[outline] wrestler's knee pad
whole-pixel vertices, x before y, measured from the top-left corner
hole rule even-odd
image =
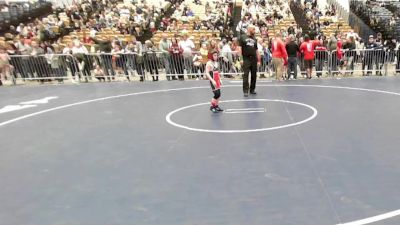
[[[219,89],[217,90],[215,90],[214,93],[214,99],[219,99],[221,95],[221,93]]]

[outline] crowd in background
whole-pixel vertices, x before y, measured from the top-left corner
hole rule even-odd
[[[219,51],[222,72],[227,76],[240,73],[242,66],[237,52],[238,46],[237,40],[229,26],[232,10],[230,1],[209,3],[205,3],[206,17],[200,18],[194,13],[189,4],[174,1],[175,12],[170,16],[165,16],[156,27],[157,16],[165,14],[163,7],[150,6],[144,2],[131,4],[121,4],[115,1],[83,0],[80,4],[76,3],[57,13],[25,25],[21,24],[17,27],[11,27],[0,50],[0,65],[1,79],[5,80],[6,76],[18,73],[21,78],[38,77],[65,77],[68,70],[76,79],[96,77],[100,80],[113,80],[118,74],[129,80],[133,76],[139,76],[142,82],[145,78],[145,74],[150,74],[155,82],[162,70],[169,79],[184,79],[184,74],[195,79],[202,77],[206,63],[213,51]],[[356,63],[360,63],[363,69],[367,69],[365,75],[369,75],[374,67],[379,71],[384,63],[389,61],[396,64],[396,69],[400,70],[398,51],[398,42],[394,39],[384,41],[380,35],[363,40],[354,32],[341,33],[338,26],[338,32],[328,37],[321,32],[321,27],[330,25],[320,22],[321,17],[337,18],[334,6],[328,6],[322,13],[315,1],[306,0],[304,9],[309,21],[309,36],[315,51],[313,58],[317,76],[321,76],[325,68],[334,75],[339,74],[341,70],[348,74],[352,73]],[[256,25],[258,50],[262,59],[259,69],[261,77],[272,74],[275,69],[271,64],[273,53],[272,44],[275,40],[270,37],[268,28],[277,24],[284,18],[291,17],[288,3],[280,0],[262,1],[246,1],[243,10],[244,16],[236,28],[237,34],[243,34],[249,25]],[[297,73],[307,71],[304,67],[304,53],[300,47],[305,42],[302,28],[294,23],[286,29],[275,30],[285,44],[289,57],[286,74],[286,78],[297,78]],[[194,21],[192,30],[218,30],[220,35],[202,36],[196,41],[186,30],[171,38],[164,34],[158,45],[144,37],[144,31],[152,32],[173,30],[177,28],[177,21],[190,21]],[[76,38],[65,46],[62,45],[53,30],[54,25],[59,27],[61,33],[66,29],[78,30],[82,28],[90,28],[90,34],[82,40]],[[104,28],[116,28],[123,34],[133,35],[132,41],[127,42],[116,37],[110,40],[95,35]],[[9,58],[14,55],[25,55],[36,56],[36,58]],[[31,64],[40,65],[40,69],[30,69]],[[58,53],[68,54],[74,57],[53,55]],[[90,55],[90,53],[110,53],[101,55]],[[93,47],[87,48],[83,45],[89,43]],[[361,50],[374,50],[373,54]],[[200,0],[194,4],[203,4]]]
[[[278,25],[279,21],[284,19],[289,19],[294,18],[290,10],[288,1],[276,0],[264,1],[266,0],[255,1],[251,1],[247,0],[244,5],[242,9],[242,15],[244,15],[243,19],[239,22],[236,28],[236,32],[241,33],[245,33],[248,26],[253,24],[256,28],[256,34],[258,34],[265,38],[268,38],[269,29],[274,26]],[[293,29],[302,29],[294,24],[293,25]],[[286,32],[284,29],[282,32]]]

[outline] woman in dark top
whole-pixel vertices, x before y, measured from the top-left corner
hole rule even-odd
[[[184,78],[184,74],[183,60],[183,49],[179,46],[177,38],[173,38],[172,41],[172,43],[169,49],[170,54],[171,54],[172,69],[174,72],[172,73],[178,74],[178,78],[181,80],[185,79]],[[176,79],[175,76],[171,79]]]

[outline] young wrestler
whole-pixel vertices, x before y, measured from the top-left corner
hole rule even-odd
[[[211,57],[211,59],[207,62],[205,72],[206,77],[210,80],[211,87],[214,94],[213,99],[212,97],[210,109],[213,113],[221,112],[224,110],[219,107],[219,99],[221,95],[221,89],[220,91],[221,85],[221,79],[219,71],[218,54],[218,52],[214,51],[213,50]]]

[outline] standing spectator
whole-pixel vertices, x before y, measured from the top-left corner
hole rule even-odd
[[[375,59],[374,52],[377,47],[378,47],[376,43],[375,44],[374,36],[370,34],[369,39],[365,46],[365,52],[364,59],[362,65],[363,75],[370,76],[368,75],[372,74],[372,66]],[[367,65],[367,72],[365,75],[364,71],[364,70]]]
[[[169,49],[171,45],[171,41],[168,40],[168,36],[166,34],[162,34],[162,38],[159,44],[159,52],[160,50],[162,54],[161,55],[163,64],[165,68],[166,74],[171,74],[171,69],[170,60]],[[167,76],[167,80],[168,79],[171,77]]]
[[[131,43],[129,44],[127,49],[129,53],[131,53],[129,60],[133,61],[133,63],[137,73],[140,77],[140,81],[142,82],[145,80],[144,73],[144,67],[143,48],[142,43],[136,40],[137,39],[133,37]],[[133,60],[132,58],[133,56]]]
[[[184,80],[184,70],[183,65],[184,67],[183,58],[183,50],[179,44],[177,38],[173,38],[172,41],[171,47],[170,47],[169,51],[171,55],[171,58],[173,73],[178,75],[179,80]],[[174,75],[172,78],[172,79],[176,79]]]
[[[316,46],[319,45],[319,41],[311,41],[309,36],[307,35],[305,35],[305,42],[302,43],[300,47],[300,51],[304,54],[304,62],[307,74],[307,78],[310,79],[312,78],[312,73],[313,61],[315,57],[315,55],[314,51]]]
[[[39,78],[48,77],[47,62],[43,56],[45,52],[43,48],[40,47],[38,41],[34,40],[36,41],[32,41],[31,44],[32,48],[30,53],[31,57],[29,58],[30,64],[30,65],[34,65],[33,68],[32,74],[35,73],[36,73],[37,78]],[[40,79],[39,82],[43,83],[44,81],[44,79]]]
[[[126,57],[125,52],[119,44],[115,44],[113,50],[111,51],[112,55],[113,62],[115,63],[115,69],[118,71],[122,71],[125,75],[125,76],[129,82],[130,80],[130,79],[126,64]]]
[[[322,76],[322,72],[324,64],[328,59],[329,55],[326,46],[327,46],[327,42],[326,40],[320,39],[320,45],[316,46],[315,49],[315,58],[316,74],[318,78]]]
[[[87,53],[88,55],[89,53],[87,49],[83,44],[78,41],[76,41],[72,50],[74,56],[78,61],[78,65],[79,71],[83,73],[86,83],[90,77],[90,72],[89,61],[87,57]]]
[[[188,38],[188,34],[186,30],[184,30],[183,33],[183,40],[180,41],[179,44],[182,49],[183,49],[184,67],[185,69],[186,67],[186,73],[189,74],[192,72],[193,64],[193,56],[192,51],[195,50],[195,46],[192,40]]]
[[[62,54],[68,55],[66,57],[66,65],[69,70],[70,70],[73,80],[75,80],[75,77],[78,72],[79,72],[78,67],[77,61],[76,60],[74,56],[73,58],[73,50],[72,52],[73,47],[73,43],[71,42],[63,49]]]
[[[384,45],[386,49],[387,53],[387,63],[394,63],[395,59],[395,54],[397,46],[397,40],[395,38],[391,38],[391,40],[387,40]]]
[[[152,80],[154,81],[158,81],[159,79],[158,73],[159,75],[158,68],[158,60],[156,50],[157,50],[154,45],[150,40],[147,40],[145,43],[144,54],[144,59],[146,63],[147,67],[147,69],[150,73],[152,76]]]
[[[333,34],[332,34],[328,43],[328,47],[327,48],[330,53],[330,60],[331,64],[329,65],[330,71],[328,72],[332,73],[333,77],[336,74],[338,74],[338,68],[337,70],[338,62],[338,54],[337,50],[338,42],[335,35]]]
[[[344,42],[343,44],[343,38],[339,37],[338,36],[337,43],[337,62],[338,62],[340,67],[339,72],[340,75],[342,73],[340,72],[343,68],[344,64],[344,59],[343,46]]]
[[[289,43],[286,44],[286,49],[288,56],[288,68],[287,75],[289,80],[292,75],[293,77],[293,79],[297,79],[297,65],[298,65],[297,61],[298,55],[300,51],[299,45],[296,43],[295,38],[293,34],[292,33],[289,37]]]
[[[223,60],[221,61],[221,65],[219,65],[223,68],[221,68],[224,73],[229,73],[231,67],[233,62],[233,57],[231,47],[229,42],[225,39],[222,41],[223,45],[221,51],[221,56]],[[228,75],[228,77],[231,77],[231,75]]]
[[[283,80],[283,70],[284,64],[287,64],[287,54],[284,42],[282,41],[282,37],[281,33],[278,32],[275,36],[275,38],[272,42],[272,48],[271,46],[272,52],[272,64],[274,68],[276,76],[276,79],[279,81]]]
[[[382,76],[382,69],[384,64],[386,60],[386,53],[384,49],[383,40],[382,38],[378,39],[377,38],[376,45],[377,45],[375,51],[375,59],[376,75]]]
[[[271,76],[270,71],[270,66],[272,59],[272,54],[269,47],[267,42],[264,42],[263,47],[262,45],[263,51],[263,60],[262,65],[263,63],[263,68],[262,70],[264,73],[264,75],[259,77],[266,78],[265,73],[268,73],[269,77]]]
[[[352,74],[353,74],[354,67],[354,63],[356,52],[355,53],[356,45],[355,40],[353,36],[350,36],[347,40],[343,47],[345,54],[345,58],[346,70],[345,75]]]
[[[11,70],[12,68],[10,64],[10,57],[7,53],[5,48],[1,46],[0,47],[0,86],[4,85],[3,84],[3,80],[6,80],[7,78],[7,73],[11,74]]]

